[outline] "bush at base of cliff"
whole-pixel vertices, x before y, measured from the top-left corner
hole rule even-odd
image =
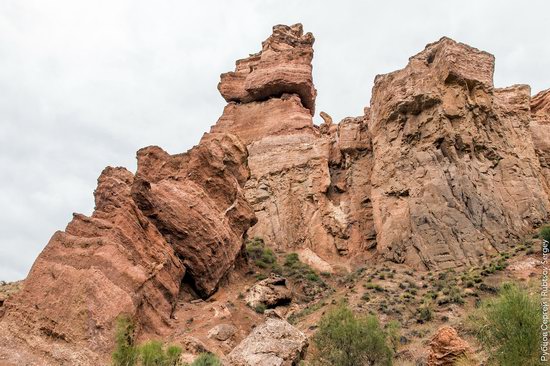
[[[510,366],[521,365],[530,366],[539,364],[540,319],[540,311],[539,302],[535,295],[531,295],[525,290],[511,284],[504,284],[501,289],[498,297],[484,301],[478,310],[470,319],[470,326],[479,340],[491,354],[490,365]]]
[[[165,349],[161,341],[149,341],[139,346],[135,345],[135,325],[132,319],[126,316],[122,316],[117,319],[115,337],[116,346],[112,356],[113,366],[133,366],[137,365],[144,366],[181,366],[180,357],[182,352],[181,348],[173,345],[169,346]]]
[[[136,364],[139,354],[137,347],[134,344],[135,325],[131,318],[126,316],[120,316],[116,322],[116,326],[115,337],[116,347],[112,355],[113,366],[132,366]]]
[[[222,364],[218,357],[213,354],[209,353],[204,353],[200,355],[199,356],[190,366],[221,366]]]
[[[372,366],[392,365],[392,351],[388,344],[388,336],[382,328],[375,316],[364,317],[355,315],[346,305],[341,305],[324,315],[319,324],[319,329],[313,338],[317,351],[314,357],[313,365],[324,366],[334,365],[347,366],[354,366],[367,365]]]

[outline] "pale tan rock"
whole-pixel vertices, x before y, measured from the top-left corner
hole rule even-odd
[[[265,322],[257,327],[238,345],[234,348],[228,356],[228,365],[233,366],[288,366],[297,365],[302,358],[308,346],[308,342],[305,335],[286,321],[275,317],[268,317]]]
[[[273,308],[280,305],[288,305],[292,300],[292,294],[289,288],[286,286],[286,278],[275,275],[271,275],[271,276],[258,282],[248,289],[245,295],[245,300],[248,306],[252,308],[256,308],[259,306],[264,306],[268,308]]]
[[[229,339],[237,332],[237,328],[234,326],[230,324],[219,324],[209,330],[208,334],[208,338],[213,338],[219,341],[225,341]]]
[[[373,91],[369,129],[372,139],[374,160],[371,197],[377,241],[377,249],[385,258],[398,262],[404,262],[418,268],[448,268],[463,264],[477,264],[483,255],[505,249],[507,244],[518,239],[548,218],[549,202],[540,180],[540,168],[529,134],[529,87],[521,86],[495,90],[492,86],[493,56],[444,37],[412,58],[405,69],[377,77]]]

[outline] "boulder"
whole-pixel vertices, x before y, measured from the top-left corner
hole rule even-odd
[[[457,332],[453,327],[448,326],[440,327],[429,344],[430,352],[428,358],[427,366],[453,366],[458,358],[465,356],[472,351],[471,350],[467,342],[460,338]]]
[[[246,291],[245,300],[248,306],[255,308],[262,305],[268,308],[273,308],[277,306],[290,304],[292,297],[292,293],[287,287],[285,278],[275,275],[271,275],[271,276],[255,284]]]
[[[214,327],[208,332],[208,338],[213,338],[219,341],[225,341],[229,339],[237,332],[237,328],[235,326],[228,324],[219,324]]]
[[[289,366],[296,365],[303,357],[308,345],[307,339],[305,335],[286,321],[275,317],[268,317],[266,322],[256,327],[240,344],[235,347],[227,357],[229,366]]]

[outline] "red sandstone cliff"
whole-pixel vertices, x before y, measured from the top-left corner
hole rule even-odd
[[[98,180],[95,212],[89,217],[77,214],[64,231],[56,232],[35,263],[22,290],[0,307],[0,356],[12,363],[47,364],[95,364],[107,361],[112,345],[114,319],[123,312],[136,318],[141,337],[176,335],[175,311],[186,290],[205,298],[213,295],[232,272],[246,237],[261,236],[268,245],[284,252],[297,251],[302,260],[325,272],[337,265],[352,269],[357,265],[369,266],[384,261],[403,263],[417,270],[438,269],[478,264],[549,219],[550,209],[550,93],[546,90],[531,99],[529,86],[517,85],[498,90],[493,85],[494,56],[446,38],[430,44],[402,69],[376,78],[371,101],[363,116],[347,118],[336,124],[323,112],[324,125],[313,125],[316,92],[312,78],[313,36],[299,25],[274,27],[260,52],[237,62],[235,71],[223,74],[218,89],[228,103],[218,121],[193,150],[172,156],[155,146],[138,151],[138,168],[135,175],[122,168],[106,168]]]

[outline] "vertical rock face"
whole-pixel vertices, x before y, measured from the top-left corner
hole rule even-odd
[[[311,262],[338,262],[377,256],[419,268],[443,268],[477,263],[486,254],[500,250],[546,220],[550,209],[544,176],[547,172],[547,150],[548,92],[535,97],[530,108],[530,87],[519,85],[497,90],[493,85],[494,56],[447,38],[442,38],[411,59],[405,69],[376,77],[370,108],[366,108],[364,116],[346,119],[335,125],[328,113],[320,113],[325,123],[318,127],[313,124],[303,94],[295,89],[285,88],[295,80],[291,71],[270,84],[277,92],[255,99],[245,92],[239,97],[228,98],[228,90],[237,90],[254,71],[261,75],[261,67],[245,68],[242,60],[237,63],[238,84],[234,73],[223,74],[219,88],[226,100],[231,101],[212,131],[233,133],[241,137],[248,148],[251,176],[246,185],[246,196],[256,212],[258,223],[250,229],[250,235],[262,236],[270,246],[315,256]],[[303,62],[311,62],[311,44],[299,41],[301,33],[286,32],[284,40],[279,37],[281,27],[275,27],[273,35],[265,42],[262,51],[245,61],[250,64],[265,58],[266,44],[275,49],[285,49],[286,58],[272,58],[271,67],[289,70],[294,67],[303,75]],[[305,47],[309,58],[299,58]],[[275,66],[275,61],[287,65]]]
[[[22,291],[7,300],[0,324],[0,358],[28,364],[47,364],[46,360],[51,360],[52,364],[103,364],[114,345],[114,327],[116,318],[123,313],[135,319],[140,335],[168,335],[171,331],[171,317],[184,278],[189,280],[201,295],[208,296],[216,290],[220,281],[232,267],[242,248],[244,233],[255,220],[253,210],[245,199],[241,186],[249,177],[246,148],[234,135],[208,134],[200,144],[186,153],[172,156],[157,147],[149,147],[138,151],[138,170],[136,176],[122,168],[106,168],[99,178],[95,196],[96,207],[91,217],[76,214],[64,232],[57,232],[35,262]]]
[[[540,179],[540,167],[529,134],[529,87],[517,86],[504,89],[494,89],[492,82],[494,56],[443,37],[412,58],[405,69],[377,77],[373,91],[370,130],[375,158],[372,174],[372,196],[378,251],[391,260],[433,268],[475,263],[481,255],[504,248],[506,244],[543,222],[548,216],[548,198],[543,189]]]
[[[311,68],[313,38],[310,33],[303,35],[302,26],[298,24],[291,26],[274,26],[272,35],[263,43],[262,51],[245,60],[238,61],[235,72],[223,74],[218,88],[226,100],[230,101],[216,125],[212,127],[212,132],[228,132],[239,136],[248,147],[251,176],[245,186],[247,200],[253,205],[258,222],[249,232],[250,236],[259,235],[272,246],[285,250],[303,250],[308,248],[324,258],[340,259],[340,255],[371,245],[374,232],[368,230],[368,240],[360,229],[364,222],[372,221],[362,207],[370,205],[364,201],[366,195],[364,185],[357,184],[353,194],[346,192],[352,181],[362,182],[368,180],[368,172],[351,171],[351,163],[356,157],[356,151],[367,151],[370,144],[365,133],[365,117],[323,129],[313,125],[312,117],[316,94],[312,82]],[[342,133],[342,152],[338,141]],[[316,262],[323,262],[320,257]]]
[[[550,196],[550,89],[541,92],[532,98],[531,103],[532,120],[530,126],[534,146],[537,153],[546,185],[547,192]]]

